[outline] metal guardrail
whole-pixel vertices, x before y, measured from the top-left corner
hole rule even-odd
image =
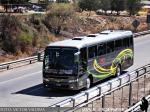
[[[129,92],[130,93],[131,93],[132,89],[132,82],[133,82],[144,76],[145,76],[146,73],[150,72],[150,64],[149,64],[147,65],[146,65],[129,73],[126,73],[118,77],[107,82],[105,82],[94,87],[88,90],[78,94],[65,100],[58,103],[50,106],[51,107],[57,107],[59,111],[60,109],[61,111],[61,107],[67,107],[67,111],[66,109],[65,112],[70,112],[74,111],[83,107],[91,102],[92,102],[98,99],[102,98],[102,101],[103,99],[103,98],[106,94],[110,94],[115,91],[125,86],[130,85]],[[131,106],[131,99],[132,95],[130,94],[129,95],[129,106]],[[104,106],[103,101],[102,102],[102,109]],[[68,108],[69,106],[69,110]]]
[[[18,64],[22,63],[29,62],[30,65],[32,62],[36,62],[42,60],[43,58],[43,54],[41,53],[39,54],[37,55],[39,56],[35,56],[22,59],[8,62],[4,63],[1,63],[0,66],[0,70],[8,69],[6,70],[10,69],[11,64],[12,65],[15,65],[17,66],[14,67],[21,66]],[[145,35],[150,33],[150,30],[146,31],[140,32],[137,33],[134,33],[134,37],[139,37],[137,36]],[[15,64],[17,64],[19,65],[17,65]],[[13,66],[12,67],[13,69]]]
[[[140,106],[142,102],[140,100],[139,102],[135,104],[135,105],[124,111],[125,112],[136,112],[140,110]],[[150,105],[150,95],[149,95],[145,98],[148,100],[148,101]],[[150,107],[149,106],[149,108],[150,108]]]
[[[17,66],[14,67],[19,66],[20,62],[21,63],[29,62],[30,65],[32,62],[36,62],[42,60],[43,58],[43,54],[39,53],[41,54],[38,54],[38,56],[29,57],[27,58],[21,59],[14,61],[7,62],[5,63],[1,63],[0,66],[0,70],[7,69],[7,70],[11,68],[10,67],[11,65],[15,65]],[[150,33],[150,30],[141,32],[137,33],[134,33],[134,37],[139,37],[137,36],[145,35]],[[18,65],[16,65],[17,63]]]
[[[137,32],[139,33],[134,33],[134,37],[139,37],[137,36],[145,35],[150,33],[150,30],[146,30],[148,31]]]
[[[43,60],[44,55],[42,53],[38,53],[38,55],[36,56],[26,58],[17,60],[4,63],[1,63],[0,66],[0,70],[4,70],[7,69],[7,70],[14,67],[17,67],[23,64],[28,64],[26,63],[31,64],[35,62]]]
[[[125,74],[121,76],[104,83],[90,89],[86,91],[76,95],[58,103],[51,106],[52,107],[57,107],[59,108],[64,107],[69,105],[70,109],[66,111],[73,111],[80,108],[93,101],[97,99],[105,97],[103,96],[107,94],[108,94],[124,86],[131,84],[131,82],[135,81],[136,80],[142,76],[146,74],[144,73],[150,72],[150,64],[147,65],[142,67],[132,72],[128,73]],[[10,69],[10,65],[11,66],[15,64],[19,65],[19,63],[25,63],[29,62],[30,65],[32,62],[36,62],[42,60],[43,58],[43,54],[38,54],[38,56],[35,56],[27,58],[14,61],[4,63],[0,64],[0,70],[3,69]],[[150,30],[141,32],[137,33],[134,33],[134,37],[140,36],[142,35],[149,34],[150,32]],[[134,106],[136,107],[132,107],[131,109],[135,108],[139,108],[139,104],[138,104]],[[130,104],[128,105],[131,105],[131,101],[129,102]]]

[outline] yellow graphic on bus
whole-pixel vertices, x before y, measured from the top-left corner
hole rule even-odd
[[[117,56],[112,62],[112,64],[109,69],[106,69],[102,67],[98,64],[96,59],[94,59],[93,64],[94,70],[96,71],[92,72],[89,70],[87,70],[87,73],[92,75],[93,77],[100,78],[104,78],[111,75],[115,75],[116,74],[117,64],[120,63],[118,64],[123,64],[125,61],[125,59],[129,58],[133,59],[133,53],[132,49],[126,49],[122,51],[117,55]]]

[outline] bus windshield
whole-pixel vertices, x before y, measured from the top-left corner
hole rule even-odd
[[[44,69],[50,72],[50,73],[65,74],[75,74],[76,71],[77,73],[77,65],[74,61],[74,55],[78,50],[74,48],[49,48],[51,47],[47,48],[45,51],[44,62]]]

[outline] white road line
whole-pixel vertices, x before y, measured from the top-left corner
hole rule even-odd
[[[26,74],[22,76],[8,80],[0,82],[0,84],[3,84],[8,82],[11,81],[18,79],[20,79],[30,76],[40,73],[42,73],[42,71],[39,71],[32,73],[28,75],[29,74]]]
[[[4,71],[0,71],[2,74],[0,74],[1,75],[10,75],[10,73],[16,71],[17,69],[17,72],[24,72],[22,71],[27,72],[29,70],[34,69],[35,69],[35,68],[34,64],[37,64],[38,62],[37,63],[33,63],[32,65],[30,64],[31,65],[26,65],[19,67],[10,69],[5,71],[4,69]],[[38,64],[38,69],[40,67]],[[33,66],[32,68],[30,67]],[[33,67],[34,67],[34,68],[33,69]]]

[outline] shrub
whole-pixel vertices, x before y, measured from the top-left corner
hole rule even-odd
[[[50,30],[52,32],[56,34],[59,34],[61,30],[70,19],[72,19],[73,15],[75,14],[75,10],[73,6],[73,5],[61,3],[57,4],[55,3],[48,6],[48,11],[47,15],[45,19],[45,23],[46,25]]]

